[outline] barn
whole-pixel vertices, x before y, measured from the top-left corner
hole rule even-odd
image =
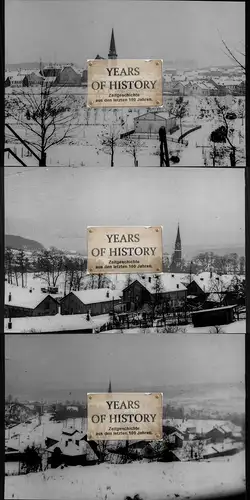
[[[177,129],[176,121],[176,117],[169,117],[169,114],[165,112],[155,112],[151,111],[141,115],[141,116],[134,118],[134,129],[136,134],[146,134],[150,136],[152,134],[156,134],[158,135],[160,127],[165,127],[168,134],[170,134]]]
[[[61,306],[61,315],[70,314],[85,314],[90,312],[92,316],[109,313],[109,312],[113,311],[114,307],[121,302],[121,292],[107,288],[101,289],[92,289],[79,291],[75,291],[71,292],[64,297],[60,302]]]
[[[57,77],[57,81],[58,85],[75,86],[80,86],[81,84],[81,73],[74,69],[71,65],[66,65],[68,66],[65,66]]]
[[[159,289],[157,292],[157,286],[153,276],[148,276],[147,278],[139,277],[123,289],[123,302],[127,304],[127,310],[133,309],[137,309],[143,306],[143,304],[149,303],[153,303],[160,298],[162,302],[169,302],[173,307],[178,306],[181,302],[186,301],[187,288],[181,282],[180,275],[171,273],[162,273],[160,276],[160,281],[158,285]]]
[[[194,327],[203,327],[208,326],[223,325],[231,323],[234,321],[234,317],[236,305],[229,305],[231,306],[217,307],[219,308],[206,309],[198,311],[194,311],[192,314],[192,320]]]
[[[41,76],[39,72],[40,71],[34,71],[27,75],[29,86],[35,86],[43,83],[44,77]]]
[[[25,317],[26,316],[41,316],[45,315],[47,316],[54,315],[58,313],[58,304],[56,299],[49,294],[45,295],[42,293],[31,288],[29,289],[25,288],[6,285],[5,290],[5,301],[4,312],[5,318]]]

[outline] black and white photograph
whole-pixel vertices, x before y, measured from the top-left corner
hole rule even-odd
[[[131,336],[59,334],[45,335],[15,335],[7,334],[5,340],[5,499],[56,499],[67,498],[89,500],[95,499],[104,500],[157,500],[161,498],[210,498],[244,493],[245,485],[245,389],[244,385],[245,335],[201,335]],[[87,393],[146,392],[163,392],[163,439],[159,441],[132,440],[126,441],[87,441]]]
[[[154,168],[125,170],[106,169],[15,167],[5,167],[5,333],[44,333],[61,332],[130,334],[201,333],[246,333],[245,230],[245,169],[225,169],[169,168],[156,172]],[[162,226],[163,242],[163,273],[117,274],[87,274],[87,226]]]
[[[246,167],[245,128],[245,2],[183,1],[103,1],[51,0],[47,1],[7,0],[5,9],[5,166],[18,166],[139,167],[181,166],[212,167]],[[161,59],[163,63],[162,79],[163,107],[92,109],[87,107],[88,82],[87,59],[121,60],[128,59]],[[163,126],[165,133],[159,137],[159,131]]]

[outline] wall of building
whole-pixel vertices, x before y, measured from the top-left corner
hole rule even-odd
[[[54,315],[58,313],[58,304],[52,297],[48,296],[35,308],[33,312],[33,316],[48,315]]]
[[[233,321],[234,317],[233,309],[229,309],[217,311],[216,309],[213,311],[209,310],[211,311],[206,312],[205,310],[201,313],[192,315],[192,320],[195,327],[200,326],[206,326],[221,325],[230,323]]]
[[[68,86],[68,85],[72,85],[76,86],[81,85],[81,75],[77,73],[70,67],[65,67],[62,71],[58,77],[58,83],[64,85],[64,84]]]
[[[172,117],[168,119],[162,118],[153,113],[147,113],[147,115],[143,116],[140,117],[135,119],[134,122],[135,133],[155,134],[159,134],[159,129],[162,125],[163,126],[165,127],[167,132],[170,132],[172,128],[176,127],[176,118]]]
[[[120,303],[120,300],[113,300],[102,302],[90,304],[83,304],[72,292],[70,294],[61,300],[61,314],[87,314],[90,310],[91,316],[97,315],[104,314],[108,313],[113,310],[113,306],[114,306]]]
[[[130,304],[133,303],[138,307],[139,307],[145,303],[150,302],[151,302],[151,294],[138,282],[134,282],[126,288],[123,292],[123,301],[127,303],[128,305],[127,311],[128,310],[130,309]]]

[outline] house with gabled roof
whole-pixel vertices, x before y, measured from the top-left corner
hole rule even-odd
[[[65,65],[61,71],[57,76],[56,82],[58,85],[75,86],[80,86],[81,84],[81,73],[75,68],[71,65]]]
[[[159,288],[156,284],[154,276],[140,277],[139,276],[123,289],[123,300],[127,305],[127,310],[141,308],[144,304],[149,303],[153,304],[160,299],[163,301],[170,302],[172,306],[176,306],[186,300],[187,288],[182,282],[180,274],[168,273],[162,273],[159,277]]]
[[[41,316],[46,315],[48,316],[57,314],[58,310],[58,304],[57,300],[53,298],[49,293],[45,295],[39,291],[32,288],[25,288],[19,287],[5,283],[5,299],[4,314],[6,318],[11,318],[29,316]]]
[[[60,463],[63,463],[67,465],[87,465],[96,464],[99,460],[97,448],[97,444],[91,441],[87,441],[87,436],[85,432],[82,432],[72,426],[68,427],[64,427],[59,436],[55,436],[53,445],[51,443],[53,440],[53,436],[46,440],[48,446],[47,451],[50,455],[49,461],[53,467],[53,454],[55,453],[59,459]],[[58,466],[58,461],[56,465]]]
[[[117,290],[111,290],[108,288],[101,288],[99,289],[92,289],[77,291],[72,291],[63,298],[60,303],[61,307],[61,314],[85,314],[89,313],[93,316],[97,315],[106,314],[113,310],[115,306],[119,304],[121,300],[122,293]]]

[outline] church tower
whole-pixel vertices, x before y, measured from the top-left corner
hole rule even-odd
[[[181,241],[179,224],[178,223],[177,233],[174,252],[172,256],[172,260],[170,268],[171,272],[180,272],[181,270],[182,250],[181,245]]]
[[[113,27],[112,30],[110,43],[110,46],[108,55],[108,59],[117,59],[117,56],[115,43],[114,32]]]

